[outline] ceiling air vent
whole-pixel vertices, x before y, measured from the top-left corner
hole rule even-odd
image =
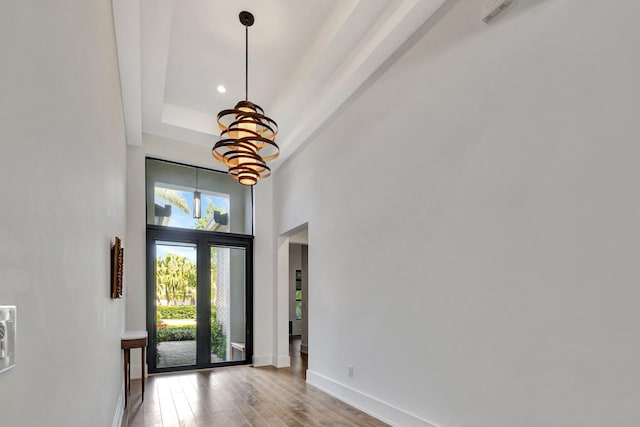
[[[508,7],[512,2],[512,0],[485,0],[482,11],[482,19],[485,23],[489,23],[492,20]]]

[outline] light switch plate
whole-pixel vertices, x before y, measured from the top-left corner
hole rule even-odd
[[[16,329],[16,306],[0,306],[0,373],[15,367],[15,351]]]

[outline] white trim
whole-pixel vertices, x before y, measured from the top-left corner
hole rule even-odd
[[[278,368],[290,367],[290,357],[289,355],[285,356],[275,356],[274,354],[272,361],[272,365]]]
[[[112,3],[117,50],[124,123],[127,145],[142,146],[142,93],[141,70],[141,11],[140,0],[135,1],[125,0],[113,0]]]
[[[308,345],[306,344],[301,344],[300,351],[300,352],[304,354],[308,354]]]
[[[307,383],[348,404],[376,418],[393,426],[412,427],[438,427],[438,426],[410,413],[378,399],[347,386],[315,372],[307,369]]]
[[[286,367],[290,366],[289,351],[289,336],[288,332],[289,310],[289,238],[285,236],[279,236],[277,239],[276,266],[275,311],[275,329],[274,356],[272,364],[276,367]]]
[[[256,367],[271,366],[272,364],[272,357],[271,355],[267,355],[255,356],[254,354],[253,359],[253,366]]]
[[[112,423],[112,427],[121,427],[124,414],[124,405],[123,392],[124,388],[122,388],[121,391],[116,409]],[[124,381],[123,383],[122,387],[124,387]]]

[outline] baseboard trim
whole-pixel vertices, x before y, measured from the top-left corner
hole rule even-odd
[[[438,427],[438,426],[392,405],[347,386],[315,372],[307,369],[307,383],[348,404],[380,420],[393,426],[412,427]]]
[[[290,367],[290,357],[289,355],[283,356],[275,356],[274,354],[272,361],[272,365],[278,368]]]
[[[290,356],[288,355],[286,356],[264,355],[262,356],[253,356],[253,367],[273,366],[277,368],[290,367]]]
[[[272,364],[272,357],[271,355],[267,355],[255,356],[254,354],[252,361],[253,366],[256,367],[271,366]]]
[[[301,344],[300,352],[304,354],[308,354],[308,345],[306,344]]]
[[[120,395],[118,401],[118,402],[112,423],[112,427],[121,427],[122,425],[123,418],[124,414],[124,401],[123,392],[124,388],[123,388],[121,388]],[[123,387],[124,387],[124,382],[122,386]]]

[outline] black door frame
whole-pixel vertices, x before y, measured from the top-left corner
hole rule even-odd
[[[203,369],[215,367],[251,364],[253,355],[253,236],[230,233],[224,233],[151,225],[147,225],[147,302],[146,306],[148,339],[147,363],[150,373],[168,372],[186,370]],[[162,368],[156,367],[156,345],[155,272],[156,262],[155,245],[157,241],[177,242],[194,244],[198,247],[197,270],[198,287],[207,280],[210,287],[210,270],[206,268],[210,262],[210,254],[203,247],[220,246],[245,249],[245,361],[229,361],[214,363],[210,363],[210,346],[198,346],[198,353],[196,359],[196,365]],[[201,327],[196,329],[197,337],[197,342],[210,342],[211,337],[210,330]],[[196,304],[197,320],[203,319],[210,308],[198,298]]]

